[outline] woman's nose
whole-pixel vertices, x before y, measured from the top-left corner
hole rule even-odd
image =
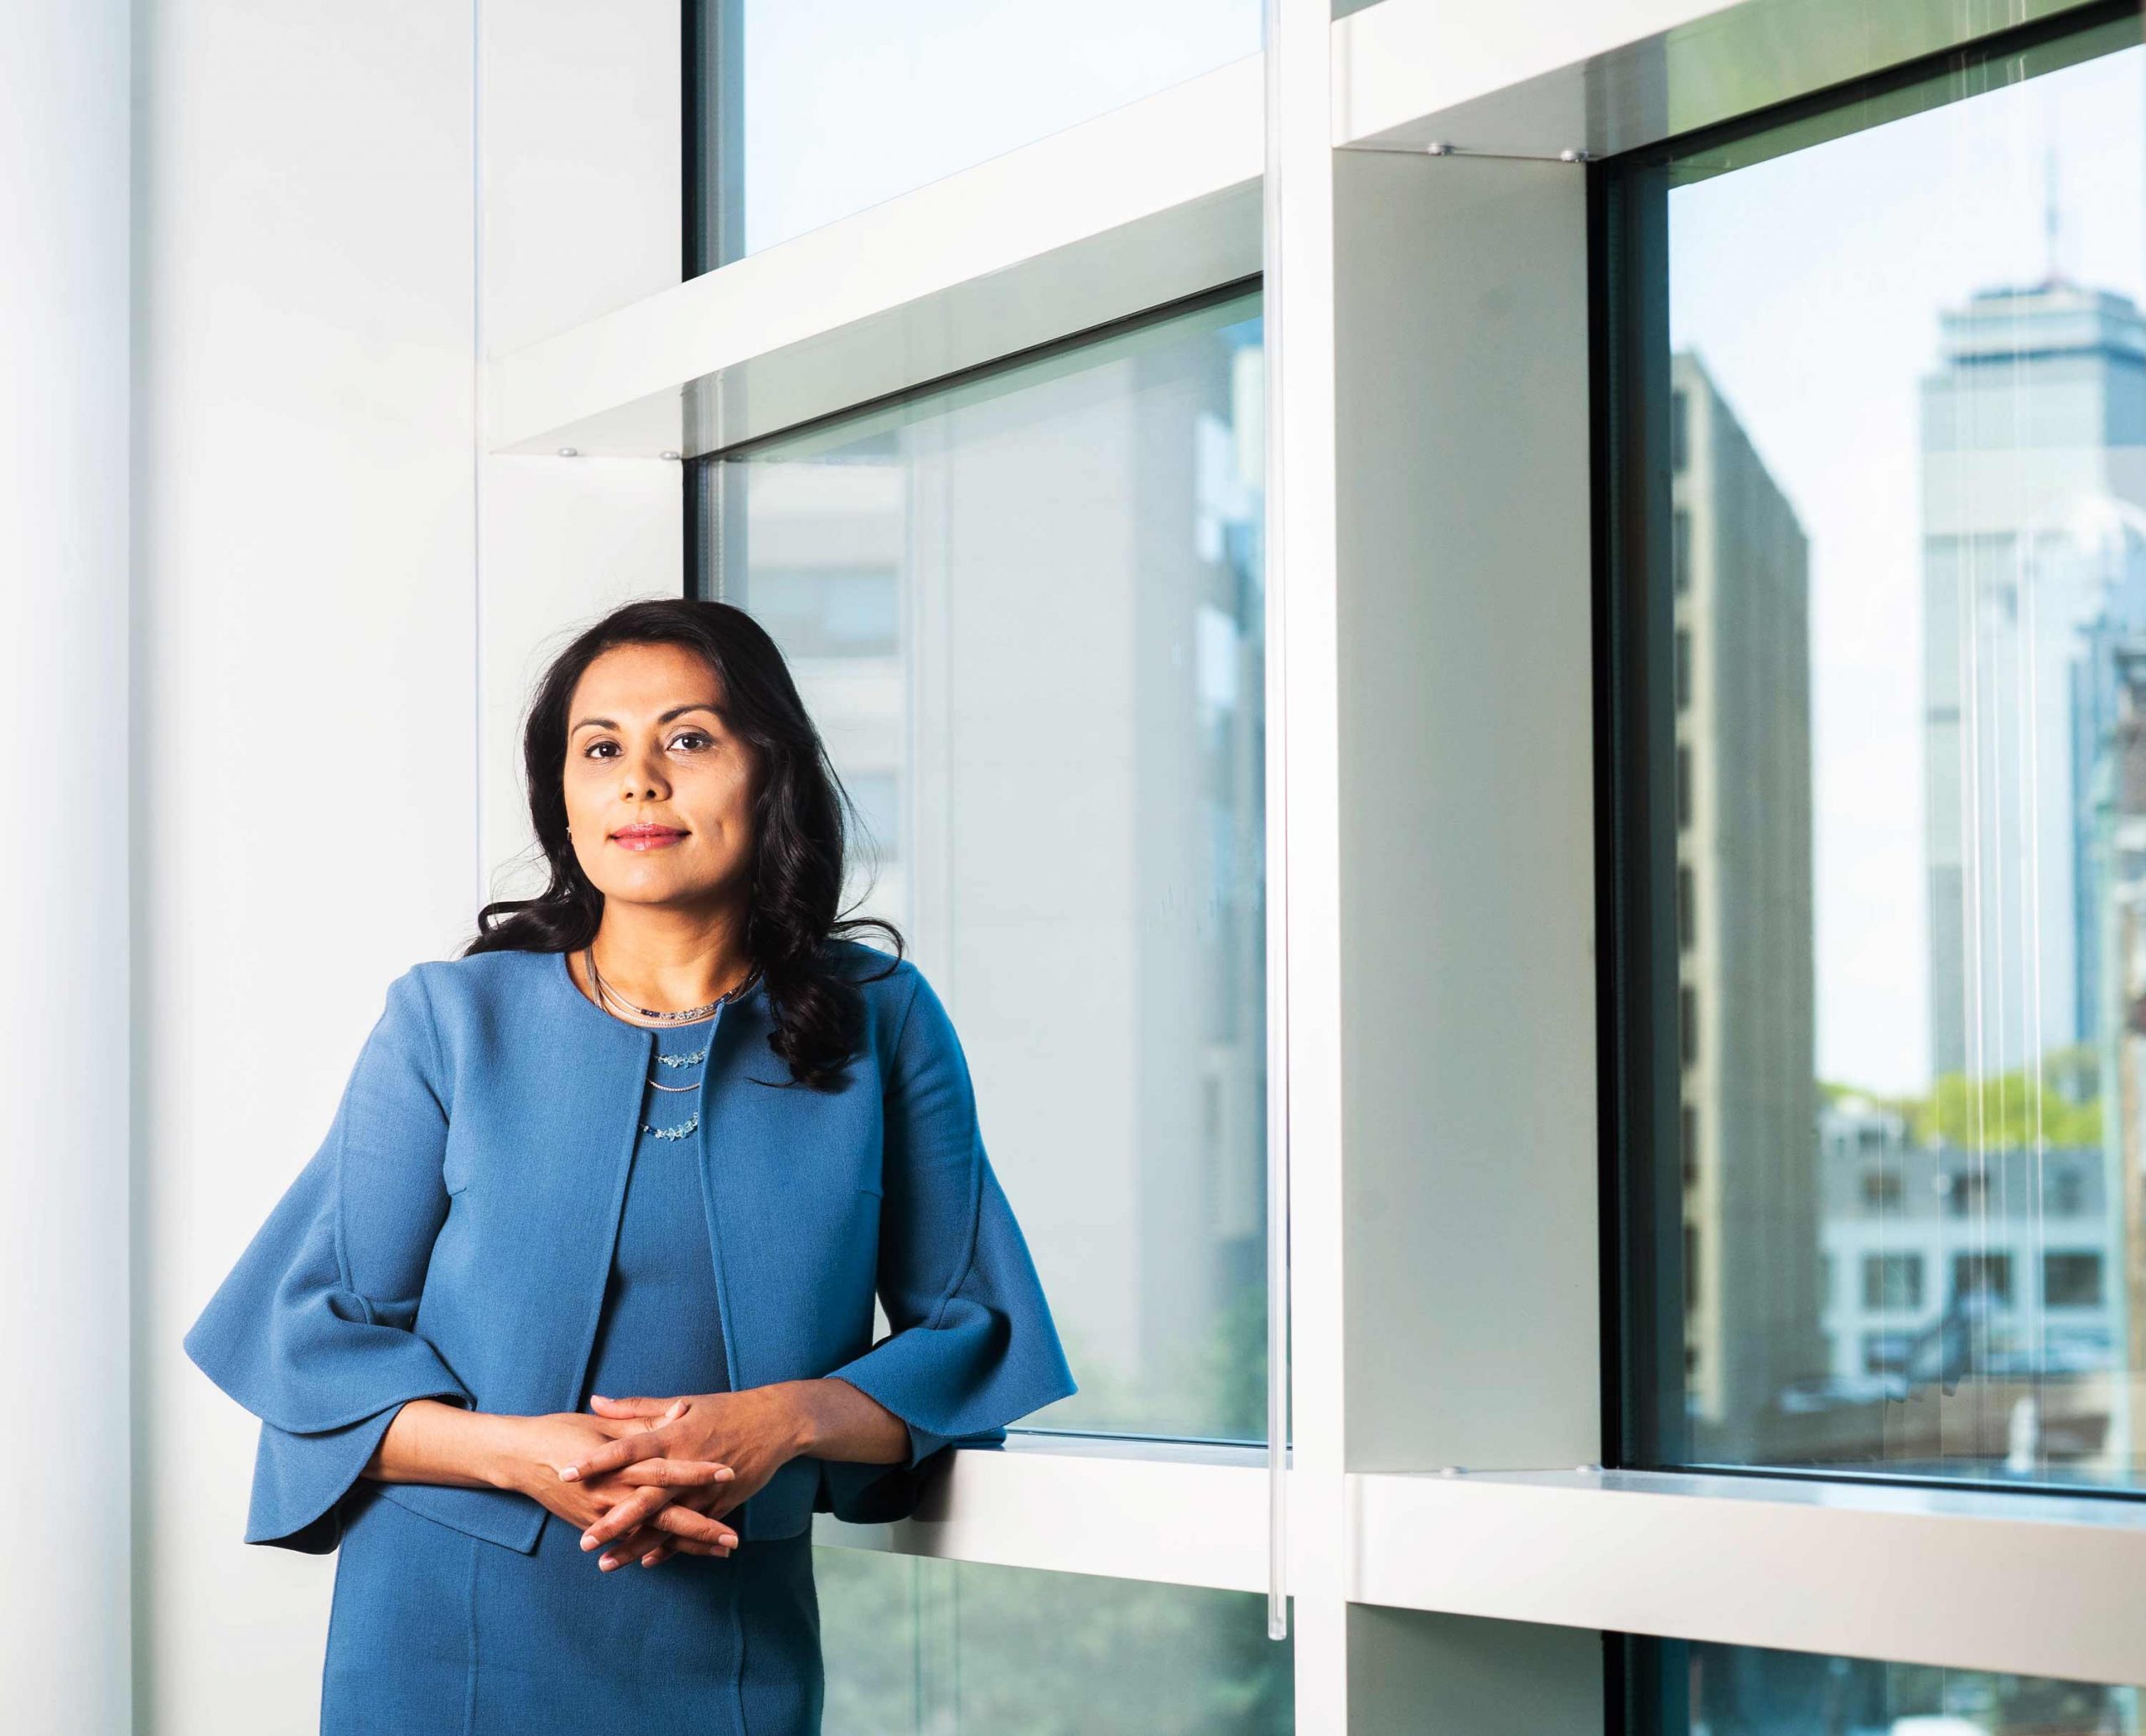
[[[651,749],[636,755],[627,755],[622,762],[625,793],[630,796],[659,796],[667,787],[660,750]]]

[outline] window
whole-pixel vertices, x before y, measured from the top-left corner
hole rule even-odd
[[[1953,1296],[1956,1307],[1980,1298],[1993,1305],[2008,1305],[2012,1299],[2010,1254],[2000,1251],[1974,1251],[1954,1255],[1952,1264]]]
[[[1241,1730],[1279,1736],[1293,1726],[1293,1647],[1267,1640],[1263,1598],[1248,1593],[1004,1568],[824,1546],[815,1552],[814,1571],[825,1641],[826,1730],[832,1732]]]
[[[1765,1736],[1789,1732],[1897,1733],[1897,1736],[2026,1736],[2026,1733],[2128,1730],[2138,1728],[2140,1709],[2138,1689],[1702,1642],[1658,1641],[1661,1676],[1683,1686],[1677,1713],[1654,1727],[1664,1736]]]
[[[1595,275],[1607,337],[1602,662],[1615,728],[1604,747],[1620,927],[1608,984],[1619,1008],[1620,1159],[1641,1221],[1628,1227],[1621,1349],[1626,1462],[2012,1480],[2004,1433],[1941,1428],[1932,1382],[1955,1382],[1999,1413],[2031,1386],[2039,1406],[2037,1477],[2138,1485],[2146,1452],[2092,1345],[2126,1344],[2122,1248],[2145,1232],[2112,1179],[2146,1170],[2145,1121],[2115,1111],[2146,1068],[2146,1034],[2126,998],[2146,977],[2146,55],[2138,12],[2106,8],[1599,164]],[[1918,1315],[1827,1381],[1820,1257],[1827,1250],[1858,1262],[1863,1309]],[[1689,1219],[1728,1281],[1692,1300],[1653,1277],[1671,1223]],[[1656,1130],[1693,1106],[1710,1131],[1704,1193],[1681,1186]],[[1692,886],[1706,894],[1704,947],[1689,946]],[[1675,1357],[1686,1341],[1707,1347],[1703,1385]],[[1706,1007],[1706,1065],[1693,1066],[1692,1008]],[[2035,1302],[2066,1311],[2064,1338],[2042,1330]]]
[[[755,570],[755,613],[793,658],[865,658],[894,655],[898,649],[898,576],[892,569],[847,570],[838,564],[825,567],[807,564],[814,551],[796,550],[801,564],[791,567],[776,564],[779,555]],[[831,543],[839,533],[834,526],[823,526],[818,534]]]
[[[1923,1262],[1920,1254],[1888,1253],[1865,1257],[1863,1262],[1863,1305],[1868,1310],[1895,1310],[1920,1308],[1923,1300]]]
[[[896,923],[960,1025],[994,1163],[1017,1210],[1083,1390],[1023,1426],[1252,1441],[1265,1435],[1265,1096],[1262,493],[1258,298],[1239,293],[1205,299],[1087,344],[696,464],[702,582],[759,618],[780,645],[878,851],[859,852],[847,897]]]
[[[694,271],[713,269],[1217,68],[1261,48],[1258,0],[1185,0],[1162,8],[1108,0],[1073,12],[978,0],[930,0],[902,8],[840,0],[797,5],[770,0],[687,0],[687,48],[697,100],[689,111]]]
[[[846,781],[845,786],[862,830],[852,838],[853,847],[865,852],[865,859],[882,870],[899,865],[901,858],[901,818],[899,777],[890,771],[863,771]]]
[[[2096,1251],[2053,1251],[2044,1254],[2044,1303],[2050,1308],[2099,1308],[2102,1301],[2102,1257]]]

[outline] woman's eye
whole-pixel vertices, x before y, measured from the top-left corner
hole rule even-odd
[[[675,748],[682,744],[711,744],[713,738],[700,730],[688,730],[672,738],[669,745]],[[601,753],[601,749],[614,748],[618,745],[606,739],[589,743],[583,749],[584,757],[599,759],[610,757]]]

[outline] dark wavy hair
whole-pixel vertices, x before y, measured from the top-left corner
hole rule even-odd
[[[581,675],[602,652],[627,645],[679,645],[702,656],[720,681],[728,728],[756,751],[750,902],[744,938],[749,961],[761,973],[774,1017],[770,1047],[790,1068],[790,1082],[822,1089],[836,1085],[858,1042],[862,1004],[853,974],[836,959],[833,941],[877,929],[894,943],[889,972],[903,955],[903,938],[892,924],[878,918],[848,918],[838,909],[848,838],[857,811],[832,768],[777,645],[749,614],[720,602],[677,598],[639,600],[618,608],[584,630],[552,660],[534,693],[523,727],[523,760],[533,829],[551,880],[536,899],[490,902],[478,913],[478,933],[462,956],[497,950],[571,952],[588,944],[599,930],[604,896],[583,873],[569,836],[562,784],[571,698]]]

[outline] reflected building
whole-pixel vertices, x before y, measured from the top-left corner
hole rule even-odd
[[[1985,291],[1942,317],[1940,364],[1921,386],[1931,1075],[1985,1077],[2037,1065],[2050,1050],[2099,1041],[2102,889],[2092,844],[2093,763],[2113,715],[2107,645],[2146,626],[2146,581],[2120,558],[2112,563],[2097,525],[2113,510],[2146,505],[2146,322],[2128,298],[2050,278],[2032,288]]]
[[[2146,636],[2110,646],[2114,715],[2096,780],[2097,866],[2107,894],[2103,915],[2104,990],[2102,1057],[2106,1173],[2115,1179],[2115,1190],[2102,1231],[2117,1293],[2114,1311],[2109,1467],[2120,1474],[2136,1476],[2146,1405],[2141,1405],[2139,1360],[2146,1342]],[[2136,522],[2127,528],[2130,539],[2146,546]]]
[[[1852,1096],[1842,1096],[1821,1117],[1822,1229],[1827,1272],[1825,1315],[1835,1394],[1883,1397],[1890,1374],[1938,1380],[1970,1371],[1948,1368],[1936,1340],[1949,1318],[1973,1320],[1974,1372],[1993,1376],[2007,1367],[2021,1377],[2104,1369],[2116,1337],[2117,1288],[2107,1265],[2104,1231],[2109,1211],[2102,1150],[2095,1145],[1982,1153],[1939,1139],[1918,1139],[1900,1111]]]
[[[1749,1456],[1779,1393],[1825,1367],[1818,1306],[1818,1189],[1812,1133],[1817,1117],[1808,544],[1795,513],[1697,355],[1686,351],[1672,357],[1673,661],[1681,1128],[1685,1230],[1687,1401],[1698,1449],[1706,1456]]]
[[[895,922],[961,1029],[990,1157],[1019,1210],[1081,1391],[1024,1425],[1255,1438],[1264,1434],[1265,1122],[1261,371],[1257,315],[1209,311],[1122,343],[1115,353],[1040,365],[1013,389],[946,393],[766,447],[719,467],[710,547],[723,599],[749,609],[777,641],[868,832],[845,899]]]
[[[2096,1167],[2091,1222],[2036,1224],[2029,1246],[2008,1251],[2009,1223],[1994,1220],[1990,1255],[2096,1276],[2101,1317],[2091,1332],[2049,1319],[2021,1322],[2051,1381],[2037,1400],[2054,1428],[2060,1407],[2076,1412],[2075,1440],[2045,1442],[2027,1458],[2128,1475],[2134,1428],[2129,1376],[2138,1344],[2135,1308],[2142,1149],[2132,1080],[2140,884],[2139,651],[2146,616],[2146,321],[2129,298],[2051,276],[2030,287],[1986,290],[1942,316],[1940,363],[1922,383],[1926,832],[1931,1087],[1978,1106],[1953,1137],[1990,1187],[2028,1158],[2063,1171],[2090,1153]],[[2084,1111],[2091,1143],[2074,1152],[2046,1135],[2049,1117],[2078,1122]],[[2001,1113],[2007,1097],[2037,1106],[2034,1125]]]

